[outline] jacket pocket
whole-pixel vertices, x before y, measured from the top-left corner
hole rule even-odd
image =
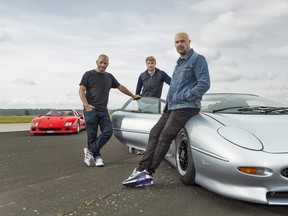
[[[192,72],[192,67],[184,67],[180,72],[180,77],[179,77],[181,81],[185,81],[186,80],[191,76]]]

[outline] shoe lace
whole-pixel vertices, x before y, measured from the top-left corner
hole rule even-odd
[[[87,152],[85,155],[85,159],[90,160],[92,157],[92,155]]]

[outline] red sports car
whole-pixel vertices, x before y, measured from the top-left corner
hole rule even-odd
[[[40,115],[32,120],[30,128],[30,133],[33,134],[40,134],[61,133],[78,133],[86,128],[85,122],[84,115],[80,113],[73,109],[53,109],[48,112],[44,117]]]

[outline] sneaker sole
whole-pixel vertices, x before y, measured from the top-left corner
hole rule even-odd
[[[95,163],[94,162],[91,158],[89,165],[85,160],[84,163],[85,163],[87,167],[91,167],[91,164]]]
[[[145,182],[141,184],[134,186],[137,187],[146,187],[153,186],[154,182],[153,184],[153,180],[147,182]]]

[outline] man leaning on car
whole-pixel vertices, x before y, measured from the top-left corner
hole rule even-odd
[[[163,160],[172,142],[176,137],[178,133],[185,125],[188,120],[193,116],[199,113],[201,105],[202,96],[207,92],[210,87],[210,80],[208,66],[204,56],[197,53],[190,47],[190,41],[188,34],[183,32],[180,32],[175,35],[174,39],[175,47],[180,56],[175,67],[172,77],[169,90],[167,96],[165,109],[162,115],[158,121],[150,131],[146,151],[141,160],[138,166],[128,178],[121,183],[125,186],[134,187],[148,186],[153,185],[153,175]]]

